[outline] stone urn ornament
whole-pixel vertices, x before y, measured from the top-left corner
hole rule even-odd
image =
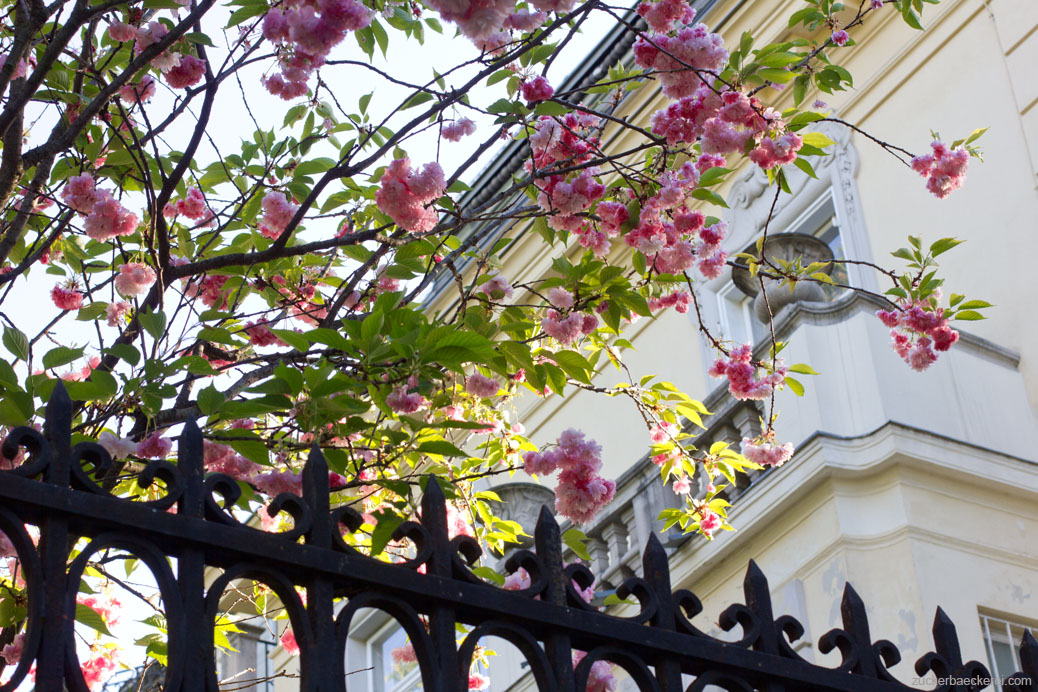
[[[490,488],[501,500],[501,504],[497,511],[501,518],[519,523],[527,534],[532,536],[543,504],[554,509],[555,495],[553,490],[537,483],[527,482],[510,482]]]
[[[732,279],[737,288],[746,295],[754,298],[754,314],[761,323],[769,322],[769,304],[772,316],[777,316],[785,306],[799,302],[826,301],[826,293],[818,283],[810,281],[799,281],[792,285],[782,285],[780,280],[763,277],[764,292],[760,292],[760,276],[751,276],[747,267],[737,265],[732,272]],[[800,266],[807,266],[815,262],[830,262],[835,258],[827,243],[814,236],[800,233],[779,233],[768,236],[764,246],[764,256],[778,265],[780,260],[784,262],[793,262],[800,258]],[[831,263],[818,271],[827,275],[831,273],[833,267]],[[742,252],[757,255],[756,244],[747,248]]]

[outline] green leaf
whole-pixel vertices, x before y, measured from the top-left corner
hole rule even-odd
[[[956,313],[954,319],[961,320],[972,321],[986,319],[983,315],[973,310],[964,310]]]
[[[815,371],[812,367],[806,364],[800,363],[799,364],[795,364],[790,367],[789,371],[801,374],[812,375],[818,375],[819,373]]]
[[[991,303],[981,300],[971,300],[963,303],[958,307],[962,310],[972,310],[993,307]]]
[[[260,465],[269,465],[270,462],[268,450],[265,444],[259,440],[232,440],[227,443],[237,452],[248,459]]]
[[[108,303],[97,301],[83,307],[78,312],[76,318],[77,321],[92,321],[98,319],[101,315],[105,314]]]
[[[943,238],[933,243],[930,247],[930,254],[934,257],[936,257],[966,241],[953,238]]]
[[[214,386],[210,385],[199,392],[197,399],[198,406],[203,414],[209,415],[216,411],[223,403],[225,398],[223,394],[217,390]]]
[[[821,132],[809,132],[802,135],[803,142],[808,145],[823,149],[834,144],[833,140]]]
[[[148,312],[138,313],[137,318],[142,326],[154,339],[158,340],[164,332],[166,323],[166,315],[161,311],[150,311]]]
[[[85,625],[107,636],[112,636],[103,618],[97,611],[90,607],[80,603],[76,603],[76,621]]]
[[[583,532],[575,528],[571,528],[563,533],[562,538],[563,543],[579,557],[584,560],[590,561],[591,557],[589,552],[585,544],[587,537]]]
[[[453,457],[467,457],[468,454],[446,440],[428,440],[418,445],[417,451],[421,453]]]
[[[52,369],[72,362],[82,357],[85,348],[74,348],[59,346],[46,353],[42,360],[44,369]]]
[[[27,337],[23,332],[12,326],[6,326],[3,335],[2,340],[4,345],[10,353],[20,360],[28,361],[29,355],[29,342]]]
[[[303,352],[308,351],[310,344],[309,339],[304,335],[292,330],[282,329],[272,329],[271,331],[280,339],[294,349]]]
[[[803,385],[799,381],[794,378],[786,376],[785,380],[785,384],[798,396],[803,396],[805,390]]]
[[[386,510],[374,513],[374,515],[377,520],[372,533],[371,544],[371,556],[375,557],[381,553],[392,538],[393,533],[398,526],[402,523],[402,518],[394,512]]]
[[[594,369],[590,362],[581,354],[571,350],[556,351],[551,357],[565,372],[569,376],[586,384],[590,384],[591,382],[589,375],[593,373]]]

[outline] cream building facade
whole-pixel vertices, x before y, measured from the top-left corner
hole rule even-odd
[[[922,153],[934,126],[949,141],[984,126],[984,164],[972,161],[966,186],[942,201],[927,194],[922,179],[866,139],[832,123],[823,129],[836,143],[833,156],[816,162],[817,181],[795,172],[771,230],[815,234],[844,257],[897,263],[888,255],[912,234],[928,242],[950,235],[969,241],[941,258],[949,289],[995,303],[987,321],[958,323],[962,340],[925,373],[911,371],[890,348],[888,331],[873,315],[879,303],[851,292],[834,293],[822,301],[791,304],[776,317],[778,337],[791,342],[785,360],[810,363],[818,372],[801,398],[786,390],[777,398],[779,439],[795,443],[797,454],[781,468],[751,476],[732,489],[734,531],[710,540],[672,534],[663,537],[671,556],[675,587],[692,589],[705,604],[697,626],[725,638],[716,622],[725,606],[741,601],[742,576],[751,557],[769,578],[777,614],[794,614],[807,629],[799,650],[806,658],[835,665],[839,656],[817,651],[818,637],[840,623],[840,597],[849,580],[866,603],[874,638],[894,641],[903,654],[894,674],[912,684],[914,661],[933,646],[930,631],[938,604],[956,622],[965,657],[980,660],[1004,676],[1020,668],[1008,644],[1038,622],[1038,313],[1034,306],[1038,283],[1031,265],[1038,245],[1038,0],[944,0],[925,9],[923,34],[906,27],[892,7],[873,14],[853,36],[857,44],[833,54],[855,77],[854,89],[824,98],[836,115],[879,137]],[[600,597],[640,570],[640,553],[661,509],[679,504],[646,456],[648,438],[625,401],[582,394],[519,401],[521,419],[533,440],[545,444],[573,426],[602,443],[606,476],[618,479],[617,499],[587,528]],[[643,319],[625,334],[636,347],[624,360],[635,376],[654,373],[703,400],[712,413],[696,446],[755,435],[762,409],[730,398],[725,387],[705,374],[713,356],[690,317],[667,311],[654,320]],[[761,44],[792,36],[786,22],[801,0],[719,0],[696,3],[700,19],[732,43],[749,28]],[[349,679],[350,690],[380,692],[415,689],[417,678],[391,675],[385,659],[400,630],[375,615],[349,643],[350,669],[370,668]],[[728,251],[737,253],[758,235],[771,202],[762,174],[745,166],[727,191]],[[704,288],[705,319],[729,339],[760,341],[763,331],[728,273]],[[507,254],[505,272],[514,282],[549,274],[552,253],[520,235]],[[533,689],[516,650],[493,642],[497,654],[490,671],[492,691]],[[619,59],[630,62],[629,45],[614,31],[570,82],[577,83]],[[629,117],[645,121],[664,103],[657,89],[643,88],[620,107]],[[519,153],[508,150],[484,175],[488,191],[507,180]],[[522,521],[546,494],[514,484],[501,492],[526,501],[514,510]],[[851,268],[848,279],[855,286],[877,288],[876,275]],[[612,386],[618,379],[610,367],[595,383]],[[273,654],[278,668],[291,664],[283,654]],[[620,151],[623,138],[614,136],[608,145]]]

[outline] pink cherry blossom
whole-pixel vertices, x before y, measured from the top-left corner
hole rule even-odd
[[[113,459],[124,459],[130,456],[138,454],[138,444],[127,438],[123,438],[106,431],[102,431],[98,437],[98,444],[105,448]]]
[[[130,235],[136,231],[139,221],[135,214],[126,210],[118,200],[109,195],[95,203],[92,210],[84,221],[84,229],[87,235],[93,239],[100,242],[119,236]]]
[[[300,653],[300,648],[295,636],[294,631],[291,627],[288,627],[282,635],[279,641],[283,649],[291,656],[298,656]]]
[[[652,30],[659,33],[669,33],[673,28],[675,23],[689,24],[695,19],[695,10],[691,8],[685,0],[659,0],[655,2],[643,2],[637,6],[637,13],[644,18]]]
[[[528,10],[519,10],[508,16],[506,20],[506,26],[521,32],[529,32],[542,25],[547,18],[547,14],[541,11],[531,12]]]
[[[169,456],[172,449],[172,440],[162,437],[161,432],[155,431],[139,443],[137,454],[141,457],[146,458],[156,458],[163,459]]]
[[[831,38],[834,44],[838,46],[842,47],[846,45],[849,39],[849,34],[844,30],[840,29],[832,32]]]
[[[119,89],[118,93],[120,98],[130,104],[137,104],[144,103],[150,100],[156,92],[156,80],[151,75],[145,75],[139,82],[126,85]]]
[[[124,296],[136,296],[145,293],[155,283],[157,276],[155,270],[143,263],[128,263],[119,266],[119,273],[115,278],[115,286],[117,291]]]
[[[403,158],[392,161],[381,179],[381,186],[376,193],[376,202],[379,209],[392,218],[395,223],[403,229],[414,232],[425,232],[430,230],[436,225],[438,218],[435,210],[425,206],[442,196],[446,185],[443,172],[438,163],[429,163],[419,170],[412,171],[409,159]]]
[[[584,318],[582,313],[574,312],[564,318],[554,309],[548,309],[541,323],[541,327],[548,336],[557,340],[560,344],[567,346],[573,343],[583,334]]]
[[[118,650],[105,648],[97,651],[85,662],[81,662],[81,671],[87,688],[91,690],[99,690],[104,683],[109,679],[119,666],[118,658]]]
[[[488,677],[476,672],[470,672],[468,679],[468,689],[478,691],[487,689],[489,687],[490,681]]]
[[[83,294],[74,287],[70,286],[55,285],[51,291],[51,297],[54,304],[61,310],[77,310],[83,306]]]
[[[408,642],[399,647],[395,647],[391,652],[391,656],[394,662],[398,664],[402,664],[417,663],[417,656],[412,643]]]
[[[743,438],[741,443],[742,453],[749,461],[764,466],[779,466],[791,458],[795,450],[793,444],[788,442],[781,445],[776,444],[770,434],[757,439]]]
[[[302,496],[302,474],[290,471],[271,471],[253,476],[249,481],[258,489],[272,498],[282,493],[287,493]]]
[[[506,298],[512,295],[514,289],[504,276],[497,274],[479,288],[480,291],[489,297],[497,299]]]
[[[120,21],[115,21],[110,24],[107,30],[110,37],[113,41],[120,42],[124,42],[136,39],[138,34],[137,28]]]
[[[521,92],[524,99],[532,103],[550,99],[554,93],[554,89],[550,84],[547,79],[539,75],[521,84]]]
[[[749,344],[732,349],[729,359],[721,358],[716,360],[708,372],[713,378],[727,377],[729,381],[729,391],[736,398],[742,400],[759,400],[768,398],[776,387],[784,383],[787,368],[778,363],[774,372],[761,371],[752,362],[752,350]]]
[[[184,89],[195,85],[200,81],[205,73],[206,61],[190,55],[181,55],[178,64],[170,69],[163,71],[164,78],[169,86],[176,89]]]
[[[713,535],[722,525],[722,520],[720,516],[711,510],[705,508],[700,511],[700,531],[710,539]]]
[[[574,297],[572,293],[560,287],[552,287],[549,292],[549,301],[555,308],[562,309],[568,309],[573,307],[574,303]]]
[[[264,197],[261,204],[263,211],[259,229],[264,236],[273,240],[279,237],[285,230],[298,210],[299,206],[288,199],[285,194],[271,189]]]
[[[587,523],[615,496],[615,482],[599,477],[598,472],[602,467],[601,448],[595,441],[586,438],[582,432],[569,428],[558,437],[558,446],[544,452],[528,452],[524,455],[525,471],[535,475],[546,475],[559,470],[558,485],[556,489],[556,512],[578,523]]]
[[[466,390],[474,396],[479,397],[486,398],[495,396],[500,389],[500,385],[497,380],[483,375],[477,372],[470,375],[466,378]]]
[[[871,10],[877,10],[882,9],[885,0],[871,0],[870,5]]]
[[[399,387],[393,390],[386,398],[386,403],[394,412],[404,414],[409,414],[417,412],[427,407],[429,402],[420,394],[416,392],[408,393],[407,388]]]
[[[944,199],[953,191],[963,186],[969,161],[969,152],[962,148],[950,149],[942,142],[936,141],[931,143],[932,154],[916,157],[911,160],[912,169],[927,178],[927,189],[939,199]]]
[[[73,209],[83,214],[91,214],[95,204],[103,198],[103,193],[96,189],[94,177],[88,173],[68,178],[65,186],[60,194],[62,201]]]
[[[466,136],[473,134],[476,130],[475,124],[472,120],[463,117],[451,123],[444,125],[441,131],[441,136],[448,141],[456,142]]]
[[[247,322],[244,326],[244,331],[248,336],[251,344],[260,347],[275,345],[282,346],[287,345],[278,337],[277,337],[266,323],[259,323]]]
[[[198,220],[203,218],[209,210],[203,194],[200,189],[196,187],[189,188],[184,198],[178,201],[175,206],[175,212],[194,220]]]
[[[519,567],[516,571],[506,576],[502,588],[506,590],[512,590],[512,591],[525,589],[530,587],[532,582],[529,573],[525,568]]]
[[[896,353],[916,371],[924,371],[937,360],[937,352],[946,352],[959,340],[959,333],[948,325],[943,308],[932,308],[927,302],[919,301],[911,304],[901,300],[897,309],[877,311],[876,315],[891,331],[892,345]]]
[[[703,23],[682,27],[672,36],[665,33],[655,33],[650,37],[640,36],[633,46],[635,61],[640,67],[657,71],[656,78],[660,80],[664,94],[670,98],[677,99],[691,95],[703,81],[697,73],[718,72],[728,60],[728,54],[721,36],[710,32]]]
[[[13,666],[17,664],[21,658],[23,652],[26,634],[25,632],[21,632],[16,635],[11,643],[4,646],[0,654],[4,659],[8,666]]]

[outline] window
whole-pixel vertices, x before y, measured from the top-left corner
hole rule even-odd
[[[228,639],[237,652],[221,652],[217,657],[218,676],[221,682],[228,682],[233,689],[254,692],[273,692],[274,688],[272,677],[274,673],[272,662],[269,657],[277,643],[273,630],[273,625],[263,620],[263,625],[248,623],[237,623],[240,632],[229,633]]]
[[[755,344],[767,335],[766,326],[754,317],[753,310],[753,299],[740,291],[730,282],[717,293],[718,312],[719,316],[718,336],[721,341],[730,341],[736,344],[750,343]]]
[[[1023,624],[1002,619],[982,614],[980,619],[984,636],[990,671],[993,678],[994,689],[1001,692],[1002,688],[1002,681],[1022,669],[1019,657],[1019,650],[1024,631],[1030,628]]]
[[[815,236],[827,244],[836,260],[847,259],[831,189],[790,225],[789,232],[801,233]],[[829,274],[836,284],[851,285],[847,267],[843,264],[834,264]],[[846,290],[837,286],[821,285],[828,299],[832,300]]]
[[[417,663],[412,661],[401,661],[393,657],[393,651],[409,645],[406,633],[395,621],[391,620],[383,626],[369,642],[369,664],[373,678],[371,688],[374,692],[403,692],[407,690],[422,690],[420,671]]]
[[[754,316],[754,299],[742,293],[730,280],[716,291],[717,305],[717,328],[720,340],[740,344],[757,344],[768,335],[767,327]],[[826,243],[836,259],[844,259],[846,255],[832,192],[828,190],[787,226],[782,232],[812,235]],[[838,284],[852,285],[846,265],[834,264],[829,276]],[[845,289],[838,286],[823,284],[822,288],[827,300],[833,300],[844,293]]]

